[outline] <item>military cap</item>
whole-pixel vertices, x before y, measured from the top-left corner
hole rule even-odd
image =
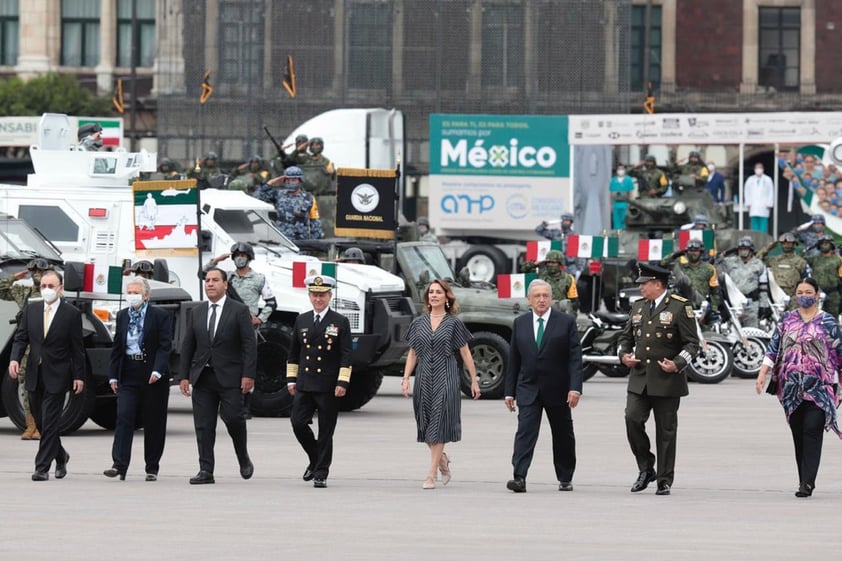
[[[335,279],[331,277],[322,275],[316,275],[305,278],[304,282],[310,292],[317,293],[324,293],[332,290],[336,283]]]
[[[824,215],[822,214],[816,214],[811,216],[811,222],[815,224],[816,223],[826,224],[826,220]]]
[[[658,265],[645,262],[639,262],[639,275],[635,282],[639,284],[647,282],[651,280],[660,280],[667,281],[671,274],[669,270]]]
[[[698,214],[694,216],[693,221],[695,223],[702,223],[708,226],[709,222],[709,221],[708,217],[704,214]]]

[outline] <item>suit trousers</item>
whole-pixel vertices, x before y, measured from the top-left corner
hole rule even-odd
[[[799,477],[799,482],[808,483],[814,486],[820,463],[823,439],[825,419],[825,412],[813,403],[805,400],[790,415],[789,423],[793,438],[797,466]]]
[[[524,406],[520,404],[518,415],[518,427],[516,432],[512,462],[514,477],[525,479],[533,457],[534,449],[538,439],[543,410],[546,412],[552,434],[553,462],[557,479],[561,482],[571,482],[576,464],[575,441],[571,411],[567,404],[549,406],[542,404],[539,397],[532,404]]]
[[[35,470],[39,472],[48,472],[54,459],[58,461],[65,460],[69,455],[61,444],[60,433],[60,423],[66,392],[57,394],[46,392],[40,380],[34,391],[29,392],[30,404],[37,427],[41,435],[35,461]]]
[[[117,418],[112,449],[113,468],[125,472],[130,464],[132,445],[135,428],[141,419],[144,429],[144,452],[146,473],[157,474],[159,470],[159,464],[165,445],[169,391],[169,383],[167,377],[163,377],[154,384],[149,384],[148,366],[144,362],[125,360],[117,395]]]
[[[659,483],[665,483],[671,486],[673,482],[676,451],[676,442],[680,397],[665,397],[642,395],[628,392],[625,419],[628,442],[637,461],[639,471],[649,471],[655,468],[656,457],[651,453],[650,443],[645,426],[651,411],[654,415],[656,429],[657,479]]]
[[[309,465],[316,479],[327,479],[329,470],[332,460],[332,446],[339,408],[339,399],[331,392],[312,392],[298,390],[294,398],[291,415],[291,422],[295,436],[309,458]],[[319,432],[317,440],[310,426],[315,410],[318,410],[318,422]]]
[[[237,458],[241,467],[249,462],[247,447],[247,434],[246,423],[243,412],[243,394],[239,387],[225,388],[220,385],[212,368],[206,366],[193,386],[192,399],[194,423],[198,446],[200,470],[213,473],[215,465],[214,451],[217,423],[217,416],[221,417],[232,440]]]

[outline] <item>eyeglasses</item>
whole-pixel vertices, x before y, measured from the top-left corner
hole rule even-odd
[[[46,270],[51,268],[49,262],[42,258],[37,258],[39,259],[34,259],[30,261],[27,265],[27,269],[30,271],[37,270]]]

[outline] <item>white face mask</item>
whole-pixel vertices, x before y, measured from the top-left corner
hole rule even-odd
[[[139,308],[143,303],[143,298],[142,294],[126,294],[125,299],[129,306],[133,308]]]
[[[50,304],[54,302],[57,298],[57,290],[50,288],[45,288],[41,290],[41,294],[45,301]]]
[[[707,166],[709,171],[711,174],[715,172],[716,170],[716,166],[712,164],[710,164]]]
[[[617,169],[617,171],[616,173],[618,177],[624,177],[626,173],[625,169]]]
[[[759,176],[763,175],[765,169],[757,167],[759,168],[755,168],[755,173],[758,177]]]

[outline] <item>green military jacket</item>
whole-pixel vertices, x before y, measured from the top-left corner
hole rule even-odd
[[[648,197],[652,196],[659,197],[665,194],[669,185],[666,175],[660,169],[656,167],[649,169],[645,168],[632,168],[628,173],[639,180],[639,185],[638,189],[640,197]],[[650,189],[655,191],[655,195],[649,195]]]
[[[640,362],[637,366],[631,369],[628,384],[628,392],[663,397],[680,397],[688,394],[687,378],[683,370],[696,355],[699,348],[699,340],[694,312],[688,300],[678,295],[667,293],[658,306],[651,313],[649,300],[640,300],[632,304],[629,320],[618,342],[620,359],[626,354],[632,353]],[[657,362],[666,359],[673,360],[680,371],[670,373],[664,372]]]

